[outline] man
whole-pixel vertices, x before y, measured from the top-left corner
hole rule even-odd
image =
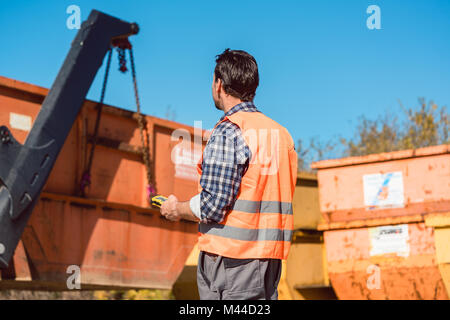
[[[200,174],[199,193],[188,202],[179,202],[175,196],[171,195],[161,208],[161,214],[168,219],[174,221],[185,219],[199,222],[199,245],[200,253],[198,262],[197,281],[201,299],[278,299],[277,288],[281,273],[281,260],[288,257],[293,227],[292,202],[297,173],[297,156],[292,139],[287,130],[260,112],[253,103],[254,96],[259,83],[258,67],[255,58],[244,51],[228,50],[217,56],[212,85],[212,94],[216,108],[222,110],[224,114],[213,130],[204,151],[203,156],[198,168]]]

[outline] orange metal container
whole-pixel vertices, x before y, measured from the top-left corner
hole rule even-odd
[[[141,154],[141,141],[135,113],[110,106],[104,106],[91,174],[92,183],[85,198],[78,196],[80,179],[88,158],[96,115],[96,102],[86,100],[58,158],[36,206],[9,269],[2,271],[1,287],[21,287],[66,289],[67,269],[72,264],[80,267],[82,288],[120,287],[135,288],[170,288],[183,268],[185,262],[197,239],[197,224],[185,221],[173,223],[160,217],[159,211],[149,208],[146,198],[146,173]],[[147,116],[147,124],[150,135],[150,153],[153,182],[159,194],[174,194],[181,200],[187,200],[197,192],[197,175],[194,162],[201,156],[204,131],[174,122]],[[42,101],[49,90],[0,76],[0,123],[8,126],[18,141],[23,143],[39,111]],[[175,129],[183,129],[192,142],[180,144],[180,140],[171,138]],[[175,165],[172,159],[177,157],[186,160]],[[197,146],[194,148],[194,133],[199,136]]]
[[[318,169],[320,209],[325,220],[318,228],[324,231],[324,239],[326,248],[329,278],[339,299],[449,299],[444,284],[448,275],[444,274],[437,258],[436,248],[435,229],[430,223],[426,223],[427,217],[446,216],[450,210],[450,145],[441,145],[432,147],[374,155],[316,162],[312,167]],[[438,243],[445,243],[441,238]]]

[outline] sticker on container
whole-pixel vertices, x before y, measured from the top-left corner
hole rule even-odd
[[[384,174],[371,174],[363,176],[364,200],[365,205],[368,210],[374,209],[395,208],[404,207],[404,193],[402,172],[398,171],[399,172],[392,172]]]
[[[172,152],[172,156],[174,161],[175,167],[175,177],[178,178],[197,181],[199,177],[197,170],[197,164],[201,158],[202,152],[202,147],[191,148],[191,144],[187,147],[182,144],[177,144],[174,148]]]
[[[373,256],[389,254],[394,254],[398,256],[407,257],[410,253],[409,239],[408,226],[407,224],[398,225],[384,226],[379,227],[369,228],[370,242],[371,246],[370,251],[370,256]]]
[[[19,114],[11,112],[10,115],[10,124],[11,128],[12,128],[25,131],[30,131],[30,130],[32,126],[32,118],[29,116],[21,114]]]

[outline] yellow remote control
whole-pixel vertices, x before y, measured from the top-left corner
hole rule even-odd
[[[167,198],[163,196],[159,195],[152,197],[151,201],[151,205],[156,207],[161,208],[162,203],[167,200]]]

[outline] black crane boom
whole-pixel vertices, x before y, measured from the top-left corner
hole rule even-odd
[[[12,257],[29,218],[60,151],[75,120],[82,106],[88,91],[113,39],[125,37],[138,33],[139,29],[137,24],[123,21],[93,9],[86,21],[82,23],[81,27],[73,41],[69,52],[51,88],[42,105],[39,113],[23,145],[16,141],[6,126],[0,126],[0,268],[6,268]]]

